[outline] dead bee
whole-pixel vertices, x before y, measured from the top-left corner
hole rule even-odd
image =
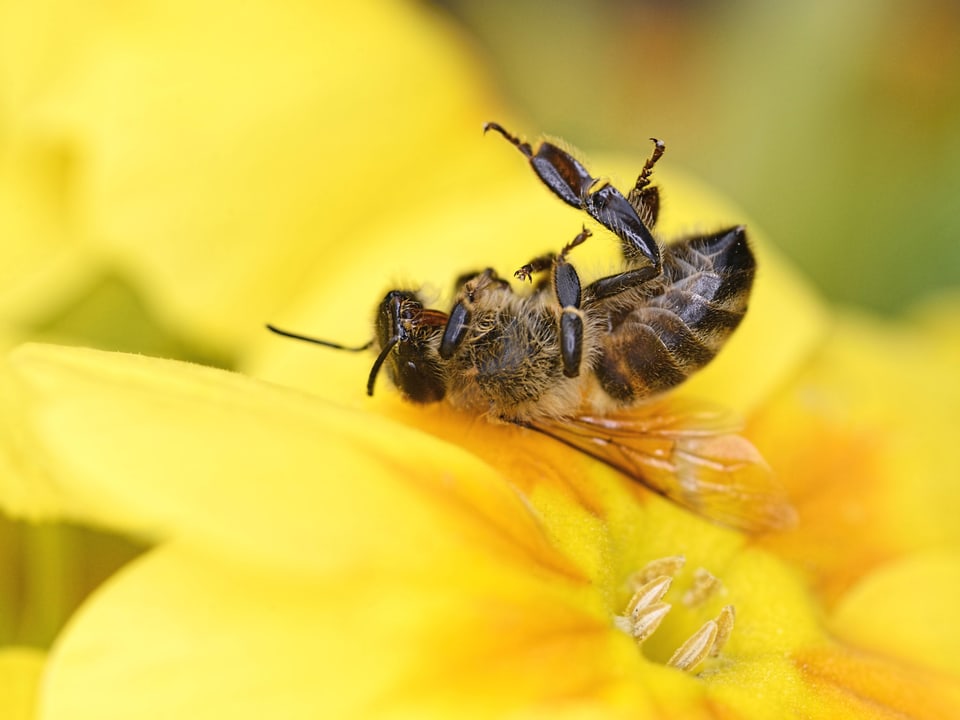
[[[659,192],[649,179],[665,147],[659,140],[626,197],[610,184],[592,177],[578,160],[552,143],[542,141],[535,148],[491,122],[483,130],[495,130],[523,153],[542,182],[565,202],[584,211],[618,238],[625,268],[582,287],[569,254],[592,235],[586,227],[559,252],[536,257],[514,273],[520,280],[546,273],[528,294],[519,294],[491,268],[461,276],[450,313],[428,308],[416,290],[391,290],[378,306],[374,340],[361,348],[350,348],[268,327],[279,334],[342,349],[361,350],[373,346],[379,351],[368,378],[367,391],[371,395],[381,366],[406,398],[417,403],[449,402],[454,407],[542,432],[595,457],[666,496],[719,522],[753,531],[781,527],[790,521],[793,512],[755,448],[732,430],[722,413],[665,399],[663,395],[711,361],[744,317],[755,272],[755,261],[742,225],[661,245],[652,234],[659,211]]]

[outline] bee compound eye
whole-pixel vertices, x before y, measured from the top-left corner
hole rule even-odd
[[[398,362],[394,368],[393,379],[398,388],[410,401],[421,404],[427,404],[441,401],[446,394],[443,379],[438,367],[426,361],[420,363],[408,360],[403,362]]]

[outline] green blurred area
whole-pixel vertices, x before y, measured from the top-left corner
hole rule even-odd
[[[639,163],[648,155],[650,135],[667,142],[668,162],[689,169],[738,202],[773,240],[797,262],[830,299],[895,313],[938,289],[960,286],[960,5],[953,0],[823,0],[780,2],[567,1],[548,5],[527,0],[447,0],[443,4],[476,39],[502,89],[527,126],[515,130],[529,136],[542,132],[562,137],[578,147],[635,152]]]

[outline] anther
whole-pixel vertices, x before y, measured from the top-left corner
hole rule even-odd
[[[631,575],[628,581],[632,594],[623,614],[615,616],[614,623],[618,629],[634,638],[639,646],[656,631],[673,606],[663,600],[671,588],[674,577],[684,565],[684,556],[671,556],[652,561],[639,571]],[[717,617],[705,623],[675,651],[666,664],[686,672],[693,672],[707,659],[718,655],[726,643],[733,629],[735,613],[732,604],[722,608]],[[706,569],[698,568],[693,574],[692,584],[684,593],[682,599],[684,606],[695,609],[724,589],[721,581]]]
[[[669,603],[659,602],[632,614],[632,623],[630,632],[638,643],[642,643],[651,635],[655,632],[672,607]]]
[[[685,557],[681,555],[659,558],[648,563],[645,567],[631,575],[628,579],[628,584],[631,589],[635,591],[648,583],[655,578],[662,576],[674,577],[681,570],[685,563]]]
[[[733,627],[735,614],[732,606],[725,606],[721,611],[716,619],[708,621],[679,648],[668,661],[667,665],[689,672],[698,666],[705,658],[717,656],[729,637]]]
[[[672,583],[672,578],[668,576],[663,575],[648,582],[636,590],[627,606],[627,614],[631,616],[649,606],[660,601],[669,589]]]
[[[684,594],[682,598],[682,602],[686,607],[693,608],[701,605],[722,590],[723,586],[721,581],[715,576],[707,570],[701,567],[696,569],[693,574],[693,584]]]
[[[733,605],[728,605],[723,607],[716,620],[718,627],[718,633],[710,653],[711,658],[717,656],[725,645],[733,629],[735,616],[735,610]]]
[[[685,671],[690,671],[710,655],[719,632],[718,623],[714,620],[709,620],[685,642],[675,652],[668,661],[666,665]]]

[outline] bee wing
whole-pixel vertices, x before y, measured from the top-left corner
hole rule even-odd
[[[726,525],[754,532],[786,528],[795,521],[795,512],[762,456],[750,442],[736,433],[738,426],[723,412],[701,405],[662,401],[606,415],[583,414],[562,420],[542,420],[531,424],[533,428],[584,452],[621,471],[655,491],[708,518]]]

